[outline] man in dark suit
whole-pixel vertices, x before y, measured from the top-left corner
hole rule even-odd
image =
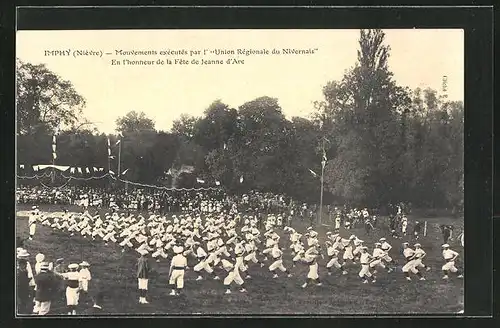
[[[27,314],[31,313],[31,309],[27,309],[31,303],[30,294],[31,294],[31,290],[29,274],[27,269],[26,260],[20,260],[17,266],[17,288],[18,314]]]

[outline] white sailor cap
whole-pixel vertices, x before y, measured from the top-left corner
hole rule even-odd
[[[71,269],[76,269],[80,266],[79,265],[75,263],[72,263],[68,265],[68,268]]]
[[[357,237],[355,235],[351,235],[349,238],[351,240],[353,240]]]
[[[35,256],[35,260],[38,262],[43,262],[45,258],[45,255],[41,253],[39,253]]]
[[[413,246],[416,247],[421,247],[421,244],[419,243],[417,243]]]
[[[378,240],[382,242],[386,241],[386,238],[381,238]]]
[[[91,265],[87,262],[85,261],[82,261],[79,265],[82,267],[87,267]]]
[[[332,234],[333,233],[329,231],[325,234],[328,236]]]
[[[377,242],[375,243],[375,247],[380,247],[381,245],[381,243]]]
[[[442,248],[449,248],[450,247],[449,244],[444,244],[443,243]]]
[[[174,246],[173,249],[174,253],[179,254],[183,252],[184,248],[181,246]]]

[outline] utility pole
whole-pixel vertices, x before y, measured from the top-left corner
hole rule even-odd
[[[120,180],[121,174],[121,156],[122,140],[120,137],[119,142],[118,159],[118,173],[117,171],[118,176],[118,180]]]
[[[322,223],[322,219],[323,199],[324,179],[324,171],[326,164],[326,159],[325,142],[325,138],[323,138],[322,143],[322,153],[323,155],[321,165],[322,163],[321,176],[321,182],[320,201],[319,221],[319,225],[320,224]]]

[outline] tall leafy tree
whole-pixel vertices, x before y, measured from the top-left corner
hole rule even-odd
[[[155,130],[155,123],[153,119],[148,118],[144,112],[130,111],[124,117],[119,117],[116,121],[116,131],[122,133],[131,133],[150,130],[153,131]]]
[[[396,85],[388,68],[389,46],[384,44],[384,33],[380,30],[361,30],[359,42],[358,59],[354,67],[348,71],[340,82],[331,82],[324,88],[325,100],[323,117],[330,118],[329,126],[336,131],[336,157],[329,161],[326,170],[326,182],[333,193],[353,202],[384,203],[398,194],[401,174],[400,166],[395,165],[401,153],[399,146],[399,114],[409,106],[410,100],[406,89]]]
[[[30,63],[25,63],[18,59],[16,62],[16,78],[17,96],[16,100],[17,110],[17,128],[18,134],[25,135],[33,134],[36,130],[40,130],[50,133],[54,132],[60,125],[68,127],[77,123],[81,118],[82,111],[85,106],[85,100],[75,89],[70,81],[65,80],[47,68],[44,64],[34,65]]]

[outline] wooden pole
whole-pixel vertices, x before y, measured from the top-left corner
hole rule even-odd
[[[120,139],[119,147],[118,158],[118,173],[117,171],[118,176],[118,180],[120,180],[121,174],[121,149],[122,145],[121,138]]]
[[[322,160],[321,165],[322,163],[321,176],[321,182],[320,201],[319,221],[319,225],[321,225],[322,221],[323,198],[324,180],[324,170],[326,163],[325,157],[323,157]],[[323,139],[322,142],[322,156],[324,156],[325,152],[325,139]]]
[[[425,221],[424,226],[424,237],[427,236],[427,221]]]
[[[323,201],[323,197],[324,179],[324,165],[322,165],[321,180],[321,186],[320,199],[320,203],[319,220],[319,224],[323,223],[322,222],[322,217]]]

